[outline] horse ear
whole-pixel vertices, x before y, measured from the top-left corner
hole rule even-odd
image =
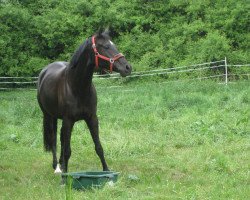
[[[96,33],[97,38],[99,36],[101,36],[105,29],[103,28],[105,27],[99,27]]]
[[[110,32],[109,27],[106,27],[103,33],[104,34],[108,36],[110,35]]]
[[[95,36],[100,38],[103,37],[107,38],[106,37],[108,37],[109,39],[110,35],[109,37],[110,32],[108,27],[107,26],[104,30],[104,27],[99,27],[99,28],[95,35],[97,35]]]
[[[119,34],[115,29],[114,27],[110,26],[108,30],[108,34],[110,38],[114,38],[119,36]]]

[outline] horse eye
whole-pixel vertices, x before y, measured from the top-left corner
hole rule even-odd
[[[105,50],[106,49],[109,49],[110,45],[104,45]]]

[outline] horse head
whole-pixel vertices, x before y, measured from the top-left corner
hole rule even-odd
[[[132,68],[131,66],[126,59],[123,54],[119,53],[116,46],[111,40],[108,31],[103,31],[105,32],[100,32],[92,36],[92,47],[94,51],[95,55],[95,64],[96,68],[101,68],[101,70],[105,71],[109,70],[112,74],[112,71],[118,72],[123,77],[127,76],[131,74]]]

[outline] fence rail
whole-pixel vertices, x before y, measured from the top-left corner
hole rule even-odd
[[[185,78],[185,80],[199,80],[215,78],[220,78],[220,82],[221,81],[227,84],[230,78],[240,76],[249,78],[250,74],[250,64],[246,64],[242,65],[242,64],[231,65],[227,63],[226,57],[224,60],[217,61],[191,65],[187,66],[174,67],[163,69],[159,69],[144,71],[134,72],[129,76],[126,77],[126,79],[133,78],[147,77],[156,76],[165,76],[177,74],[176,75],[188,74],[189,78]],[[34,87],[37,82],[38,77],[27,77],[23,76],[21,77],[0,77],[0,90],[17,89],[27,88],[29,85]],[[119,79],[122,77],[117,73],[113,73],[115,74],[94,75],[94,80],[100,79],[101,80]],[[248,68],[239,73],[237,69],[243,67]],[[182,80],[180,77],[177,81]],[[202,71],[206,71],[203,73],[202,75]],[[194,79],[194,73],[196,76]],[[170,77],[164,77],[168,79]]]

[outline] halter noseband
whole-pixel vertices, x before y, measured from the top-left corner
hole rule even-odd
[[[99,66],[99,58],[107,61],[110,62],[110,66],[109,69],[112,74],[113,69],[113,65],[115,61],[122,57],[123,57],[125,56],[121,53],[116,54],[114,57],[110,58],[107,57],[103,55],[99,54],[99,52],[97,50],[95,42],[95,36],[92,36],[92,47],[94,51],[95,55],[95,65],[97,70]]]

